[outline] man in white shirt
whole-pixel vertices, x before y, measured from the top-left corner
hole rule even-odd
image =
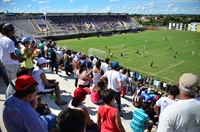
[[[161,116],[162,113],[167,106],[172,104],[176,102],[176,100],[175,100],[177,95],[179,95],[179,88],[175,85],[174,85],[170,87],[169,94],[171,94],[167,97],[162,97],[157,101],[156,102],[155,106],[154,104],[154,109],[155,113],[159,116]],[[159,109],[160,107],[160,111],[159,113]]]
[[[195,75],[191,73],[185,73],[180,77],[179,82],[180,96],[180,100],[175,103],[170,105],[164,110],[160,119],[160,120],[157,131],[160,132],[199,132],[200,128],[200,101],[196,99],[195,100],[195,95],[199,88],[199,78]]]
[[[5,67],[6,70],[8,75],[9,81],[11,81],[17,78],[16,75],[16,73],[18,69],[20,64],[19,65],[19,60],[23,60],[21,61],[25,60],[21,58],[16,56],[14,53],[15,53],[15,47],[14,42],[9,38],[13,36],[15,32],[14,30],[14,26],[11,24],[7,23],[2,27],[2,31],[3,35],[0,39],[0,59]]]
[[[106,57],[105,62],[101,62],[101,68],[105,73],[109,68],[109,58],[107,58]]]
[[[120,67],[118,62],[113,62],[112,65],[113,70],[109,70],[105,72],[105,74],[101,77],[101,81],[102,79],[105,83],[106,81],[105,82],[104,78],[107,78],[108,82],[108,84],[107,88],[112,89],[115,91],[115,98],[117,105],[117,109],[118,107],[119,112],[121,112],[121,98],[122,82],[122,78],[120,74],[119,69]]]

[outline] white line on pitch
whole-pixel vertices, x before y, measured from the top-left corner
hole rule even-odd
[[[150,75],[154,75],[154,74],[147,72],[145,72],[145,71],[134,68],[135,71],[137,71],[145,73]],[[171,79],[157,75],[154,76],[156,76],[167,80],[172,81]]]
[[[167,68],[153,74],[154,75],[155,75],[162,72],[174,67],[183,63],[184,62],[186,61],[182,61],[182,62],[176,64]]]

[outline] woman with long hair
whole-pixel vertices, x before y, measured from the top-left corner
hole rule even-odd
[[[76,72],[76,76],[78,77],[78,82],[77,87],[79,88],[90,87],[90,82],[92,81],[91,78],[90,78],[86,76],[87,74],[87,69],[85,61],[84,64],[83,62],[80,66],[80,70],[79,68]]]
[[[76,90],[74,92],[74,96],[72,100],[70,102],[68,106],[68,107],[72,109],[76,109],[82,111],[84,114],[86,118],[85,117],[86,125],[86,132],[99,132],[99,130],[97,124],[92,121],[90,117],[87,109],[86,106],[83,105],[83,101],[86,99],[86,95],[88,94],[86,90],[83,88],[76,88]]]
[[[104,73],[104,72],[101,68],[101,62],[99,59],[95,64],[95,65],[92,70],[89,71],[86,76],[88,77],[91,73],[93,76],[93,86],[96,86],[98,82],[99,82],[101,77]]]
[[[91,96],[90,97],[92,102],[95,104],[99,105],[103,103],[103,101],[101,97],[101,93],[106,87],[105,88],[105,83],[101,81],[100,81],[96,84],[98,85],[95,85],[91,91]]]

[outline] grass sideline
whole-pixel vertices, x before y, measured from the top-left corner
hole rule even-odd
[[[72,39],[62,40],[57,41],[58,45],[69,48],[75,51],[79,51],[88,54],[88,48],[94,48],[106,51],[107,53],[107,58],[110,58],[111,62],[118,61],[123,67],[131,69],[132,71],[136,71],[146,76],[154,76],[154,78],[162,81],[171,82],[174,84],[178,82],[179,77],[184,73],[193,73],[200,77],[200,33],[185,31],[163,30],[159,30],[155,31],[146,31],[139,33],[132,34],[128,34],[114,35],[110,37],[95,37],[81,38],[81,40],[76,39]],[[108,52],[108,48],[113,53],[113,57],[111,58]],[[125,49],[125,55],[121,58],[120,53]],[[178,52],[176,58],[173,57],[177,49]],[[153,67],[149,67],[152,60],[154,62]],[[192,56],[192,53],[193,49],[196,55]],[[137,50],[139,50],[139,54],[135,54]],[[168,39],[163,41],[163,37]],[[144,44],[147,47],[144,50]],[[144,52],[144,56],[141,55],[142,52]],[[122,48],[122,44],[124,44],[124,48]],[[173,48],[170,51],[170,46]],[[146,39],[148,41],[146,44]],[[185,40],[188,39],[188,42]],[[104,48],[107,46],[107,49]]]

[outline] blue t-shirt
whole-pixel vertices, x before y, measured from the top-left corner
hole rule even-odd
[[[47,132],[47,124],[32,107],[30,104],[20,99],[15,97],[16,96],[10,96],[5,102],[3,108],[3,121],[6,128],[8,132]]]

